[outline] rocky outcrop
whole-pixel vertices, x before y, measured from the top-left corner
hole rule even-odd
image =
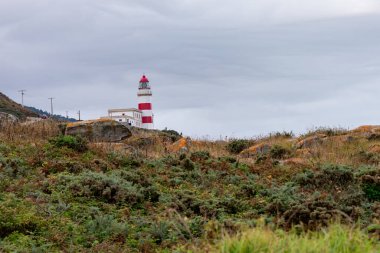
[[[18,121],[18,118],[15,116],[14,115],[2,112],[0,112],[0,119],[1,121],[14,122]]]
[[[128,138],[132,135],[129,128],[115,121],[107,119],[102,119],[100,120],[93,120],[76,122],[67,124],[64,131],[65,135],[69,135],[78,136],[85,138],[92,142],[118,142],[124,140]]]
[[[317,145],[322,144],[325,139],[326,139],[326,135],[320,134],[316,134],[318,135],[314,135],[301,140],[296,144],[297,149],[307,148],[311,148]]]
[[[245,150],[243,150],[240,154],[244,157],[256,156],[265,155],[269,153],[271,148],[271,145],[266,143],[262,143],[255,145]]]
[[[169,146],[168,150],[172,152],[188,152],[190,149],[190,142],[191,142],[190,138],[187,138],[183,137],[174,143],[170,146]]]

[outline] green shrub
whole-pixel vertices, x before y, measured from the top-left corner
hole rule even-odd
[[[159,221],[161,222],[155,223],[153,224],[150,230],[150,234],[157,244],[160,244],[165,240],[169,238],[169,233],[170,225],[168,222],[164,221]]]
[[[141,202],[144,198],[144,197],[140,190],[130,182],[118,177],[110,175],[110,176],[101,173],[89,172],[84,172],[78,175],[60,174],[58,178],[59,180],[59,187],[72,193],[74,196],[91,198],[98,198],[110,203],[125,202],[131,205]]]
[[[191,171],[195,169],[195,165],[194,164],[191,160],[186,158],[186,159],[183,160],[181,164],[182,168],[188,171]]]
[[[30,172],[26,162],[23,159],[19,158],[6,158],[0,157],[0,168],[2,168],[2,170],[0,173],[7,177],[15,179],[15,178],[19,178],[27,176],[28,172]]]
[[[109,162],[110,162],[116,165],[117,166],[131,168],[136,168],[140,166],[142,162],[138,159],[135,158],[131,156],[126,156],[119,153],[113,152],[109,153],[108,153],[107,157]]]
[[[190,158],[190,159],[195,162],[205,161],[209,159],[210,157],[210,153],[207,151],[198,151],[191,153]]]
[[[380,185],[375,183],[365,183],[362,185],[362,189],[365,194],[365,195],[369,200],[376,201],[380,201]]]
[[[85,225],[86,230],[89,235],[93,236],[101,242],[109,237],[116,237],[121,236],[126,237],[128,233],[128,229],[126,224],[122,223],[120,223],[116,220],[114,218],[112,215],[96,215],[93,219],[89,220]]]
[[[17,198],[12,194],[0,197],[0,238],[3,238],[15,232],[28,235],[29,234],[33,234],[41,228],[43,223],[41,218],[37,214],[36,209],[32,206],[31,208],[30,203],[23,200]]]
[[[271,147],[270,152],[270,156],[275,159],[282,159],[284,158],[292,152],[288,149],[279,145],[275,145]]]
[[[88,150],[87,141],[84,139],[78,136],[62,135],[59,136],[54,138],[50,138],[49,143],[58,148],[66,147],[74,150],[78,152],[84,152]]]
[[[174,142],[179,140],[182,136],[183,135],[174,130],[170,130],[167,129],[160,131],[172,141],[170,142]]]
[[[227,148],[228,151],[233,154],[238,154],[242,151],[248,148],[251,144],[252,143],[248,140],[240,139],[236,140],[233,140],[228,143]]]
[[[347,187],[355,185],[355,179],[352,167],[341,165],[326,165],[322,166],[322,170],[317,172],[307,171],[296,176],[295,181],[302,186],[322,188],[329,189],[333,188],[337,186],[342,187]]]

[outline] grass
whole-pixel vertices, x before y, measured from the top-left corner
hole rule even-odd
[[[368,234],[357,228],[352,228],[338,224],[333,224],[328,228],[321,231],[308,232],[299,234],[296,230],[285,232],[281,230],[274,231],[268,228],[262,227],[255,228],[233,237],[226,236],[219,245],[213,252],[230,253],[318,253],[324,252],[337,253],[371,253],[380,252],[380,245],[377,240],[369,238]]]

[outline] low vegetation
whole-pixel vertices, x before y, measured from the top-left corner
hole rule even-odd
[[[154,131],[133,130],[133,136],[123,143],[89,143],[80,138],[60,135],[58,124],[52,121],[42,121],[30,125],[16,124],[0,124],[0,252],[248,252],[378,252],[380,228],[380,166],[380,142],[372,132],[358,133],[325,129],[297,138],[291,133],[280,133],[249,140],[221,140],[217,141],[197,140],[188,141],[188,148],[171,151],[183,136],[172,130]],[[265,144],[267,148],[243,155],[240,153],[251,146]],[[314,136],[321,138],[306,142],[298,143]]]

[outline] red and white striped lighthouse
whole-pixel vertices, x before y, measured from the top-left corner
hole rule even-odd
[[[148,129],[152,129],[154,128],[153,123],[153,116],[151,99],[152,95],[151,87],[150,87],[148,78],[144,75],[143,75],[139,83],[139,89],[137,94],[138,96],[138,109],[142,111],[142,127]]]

